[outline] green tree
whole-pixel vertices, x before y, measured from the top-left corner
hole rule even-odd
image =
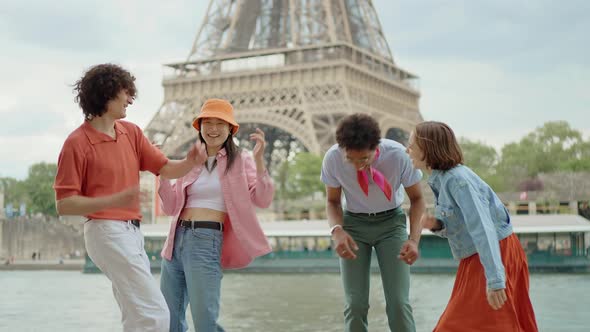
[[[485,143],[472,141],[465,138],[459,139],[459,143],[463,152],[465,165],[467,165],[477,173],[489,173],[493,171],[499,160],[498,152],[493,147],[483,144]]]
[[[12,204],[15,208],[19,207],[21,203],[29,204],[27,192],[24,181],[20,181],[14,178],[8,177],[0,178],[0,186],[4,194],[4,204]]]
[[[275,199],[277,199],[283,203],[288,199],[288,190],[287,186],[289,167],[289,161],[285,161],[279,165],[278,169],[274,173],[274,179],[276,192],[275,195]],[[280,206],[280,210],[284,208],[284,206]]]
[[[577,142],[572,145],[571,149],[573,153],[573,158],[566,162],[562,164],[561,170],[563,171],[582,172],[586,172],[590,171],[590,141],[580,141],[582,142]]]
[[[504,191],[506,186],[503,177],[497,173],[496,168],[500,160],[498,153],[493,147],[480,142],[471,141],[465,138],[460,138],[459,143],[463,152],[464,160],[464,164],[469,167],[485,181],[496,191]]]
[[[282,199],[297,199],[311,196],[316,192],[324,192],[324,186],[320,179],[320,175],[322,163],[322,158],[314,154],[306,152],[300,152],[292,160],[284,162],[279,168],[278,173],[275,177],[275,181],[279,184],[278,188],[278,196]]]
[[[55,207],[55,197],[53,187],[54,180],[56,175],[57,168],[56,164],[42,162],[32,165],[29,169],[28,177],[24,183],[29,203],[29,211],[32,213],[41,213],[45,215],[56,216],[57,214]]]
[[[540,173],[550,173],[560,171],[585,171],[590,170],[590,144],[584,141],[581,132],[571,128],[566,121],[556,121],[547,123],[527,135],[518,142],[505,145],[502,149],[502,158],[497,169],[499,174],[504,174],[509,182],[516,185],[528,179],[537,178]]]

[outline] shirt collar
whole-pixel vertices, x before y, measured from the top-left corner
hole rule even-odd
[[[217,155],[222,156],[226,156],[227,153],[225,148],[221,148],[217,153]]]
[[[92,145],[98,144],[103,142],[107,142],[116,141],[116,139],[114,139],[108,135],[104,133],[99,131],[92,126],[89,121],[84,121],[82,128],[87,137]],[[115,121],[115,131],[117,135],[117,139],[121,135],[127,135],[128,133],[127,129],[118,121]]]

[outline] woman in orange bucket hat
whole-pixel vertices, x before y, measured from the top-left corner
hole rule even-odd
[[[172,184],[166,179],[160,179],[159,193],[164,212],[173,217],[167,239],[162,252],[161,289],[170,310],[170,332],[187,331],[186,308],[190,302],[195,331],[224,331],[218,323],[222,269],[233,269],[245,267],[256,257],[269,253],[271,248],[258,222],[255,211],[255,207],[266,208],[272,203],[274,186],[265,166],[263,156],[265,145],[264,132],[258,128],[249,137],[256,142],[252,154],[241,150],[234,142],[233,138],[240,128],[235,120],[233,106],[223,99],[209,99],[203,105],[199,114],[193,122],[193,127],[197,130],[202,149],[208,156],[207,162],[194,168],[189,173]]]
[[[234,111],[232,105],[228,102],[224,100],[220,99],[208,99],[203,105],[200,113],[193,122],[193,126],[197,131],[201,132],[201,120],[205,118],[214,118],[225,121],[230,125],[230,129],[231,135],[235,135],[239,129],[239,124],[235,120],[233,112]]]

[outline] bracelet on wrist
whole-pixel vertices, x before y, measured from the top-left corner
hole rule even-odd
[[[337,228],[341,228],[342,230],[342,225],[338,224],[335,224],[337,225],[332,226],[330,230],[330,235],[333,235],[334,232]]]

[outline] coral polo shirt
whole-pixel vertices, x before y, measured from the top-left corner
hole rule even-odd
[[[150,143],[138,126],[126,121],[115,121],[116,138],[114,139],[108,135],[97,130],[86,120],[82,125],[72,132],[65,141],[59,156],[54,188],[56,193],[56,201],[75,195],[90,197],[96,197],[114,194],[130,187],[139,185],[139,171],[149,171],[154,174],[158,174],[160,170],[168,161],[165,155],[157,148]],[[128,207],[110,208],[85,216],[90,219],[101,219],[118,220],[141,219],[139,206]]]

